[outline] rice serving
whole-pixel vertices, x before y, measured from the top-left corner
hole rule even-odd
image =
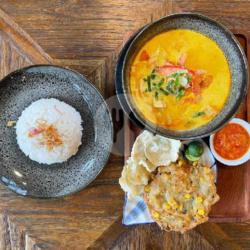
[[[51,99],[41,99],[34,102],[23,111],[17,122],[16,127],[17,142],[20,148],[24,153],[27,156],[31,159],[39,163],[47,164],[60,163],[68,160],[72,156],[76,154],[81,143],[82,133],[82,126],[81,124],[82,120],[79,112],[69,105],[52,97]]]

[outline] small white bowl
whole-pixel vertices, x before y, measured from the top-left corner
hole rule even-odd
[[[234,160],[230,160],[226,159],[221,156],[215,151],[213,142],[214,140],[214,135],[216,134],[214,134],[210,136],[210,140],[209,140],[211,152],[212,152],[214,156],[217,160],[225,165],[230,166],[235,166],[240,165],[246,162],[250,159],[250,147],[248,150],[243,156],[239,158]],[[235,123],[240,125],[247,130],[250,135],[250,124],[242,119],[234,118],[228,123]]]

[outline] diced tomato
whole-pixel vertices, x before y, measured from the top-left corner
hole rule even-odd
[[[149,55],[146,50],[143,50],[140,55],[140,61],[148,61],[150,57],[149,56]]]
[[[194,70],[188,69],[188,73],[192,75],[193,76],[197,75],[196,74]]]
[[[197,84],[192,84],[192,90],[194,94],[200,94],[201,93],[201,89],[199,85]]]
[[[213,79],[214,78],[210,75],[208,75],[204,77],[202,82],[201,83],[201,87],[204,88],[208,87],[211,83]]]
[[[200,94],[201,92],[201,84],[203,80],[203,76],[201,75],[195,75],[193,78],[191,85],[192,87],[192,92],[195,94]]]
[[[179,70],[183,70],[183,67],[173,66],[168,66],[164,65],[164,66],[159,67],[158,72],[162,75],[163,75],[167,76],[172,74]]]
[[[192,88],[192,92],[195,94],[200,94],[202,88],[204,88],[208,87],[211,83],[213,79],[212,76],[206,76],[199,74],[195,74],[197,75],[193,75],[193,78],[191,84]]]
[[[176,64],[178,65],[175,65],[171,63],[168,62],[166,63],[161,67],[175,68],[179,69],[180,70],[184,70],[182,69],[189,70],[184,67],[185,66],[180,65]]]

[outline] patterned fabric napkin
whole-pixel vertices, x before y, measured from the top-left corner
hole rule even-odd
[[[154,222],[142,197],[138,197],[128,198],[126,194],[125,197],[125,201],[123,211],[123,224],[126,225],[143,224],[150,223]],[[202,143],[204,147],[204,152],[200,160],[202,164],[207,165],[211,167],[215,173],[217,178],[217,169],[216,162],[209,148],[206,143],[202,140],[200,140]],[[190,142],[191,141],[187,141],[183,143],[186,144]]]

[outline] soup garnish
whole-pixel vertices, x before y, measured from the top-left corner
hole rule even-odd
[[[198,94],[211,83],[213,78],[211,75],[207,75],[204,70],[191,70],[184,67],[185,60],[183,59],[183,55],[181,55],[179,64],[174,64],[167,61],[164,65],[159,67],[155,67],[149,75],[143,79],[147,84],[147,88],[146,86],[145,92],[153,92],[153,97],[158,100],[160,95],[171,95],[175,96],[178,100],[181,99],[189,88],[193,93]],[[144,55],[145,51],[143,51],[140,58]],[[142,57],[145,58],[145,56]]]

